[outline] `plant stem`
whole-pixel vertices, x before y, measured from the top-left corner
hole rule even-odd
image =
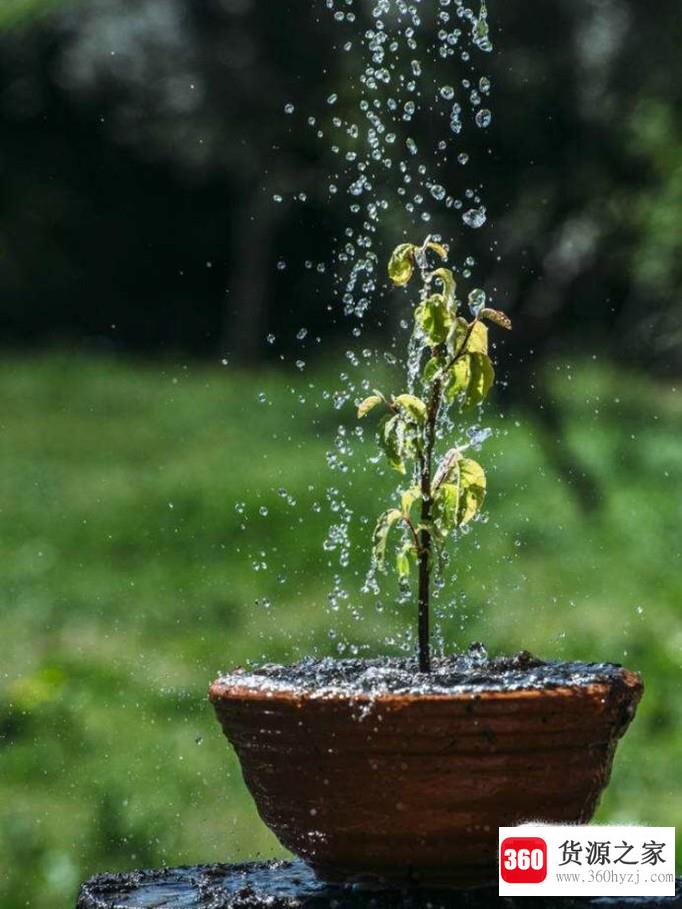
[[[419,534],[419,572],[418,595],[418,642],[419,672],[428,673],[431,668],[430,645],[430,580],[432,561],[432,538],[429,528],[432,509],[432,495],[431,482],[432,460],[436,434],[436,425],[441,399],[441,380],[436,380],[433,384],[428,406],[424,437],[424,448],[419,461],[422,500],[421,513],[421,528]]]

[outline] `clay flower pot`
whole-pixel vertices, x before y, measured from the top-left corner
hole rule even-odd
[[[307,691],[280,685],[270,687],[240,671],[212,683],[209,694],[226,735],[237,751],[245,779],[263,819],[284,846],[305,860],[322,880],[470,887],[497,881],[497,827],[532,820],[581,823],[589,821],[610,775],[616,744],[631,721],[643,689],[638,674],[611,665],[603,673],[571,682],[571,672],[563,673],[566,683],[504,690],[458,690],[435,693],[350,693],[332,688]],[[541,664],[568,667],[578,664]]]

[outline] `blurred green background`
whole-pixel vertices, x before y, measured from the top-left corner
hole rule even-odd
[[[2,482],[3,691],[1,704],[0,857],[4,906],[70,905],[79,879],[99,871],[281,854],[275,841],[260,822],[204,693],[217,671],[251,659],[284,659],[309,651],[329,651],[331,618],[325,605],[331,570],[321,544],[331,517],[323,492],[335,477],[323,467],[340,418],[352,425],[352,407],[338,413],[323,399],[322,388],[333,387],[334,373],[235,375],[217,367],[52,356],[7,358],[0,369],[3,473]],[[493,467],[487,522],[458,548],[460,613],[446,627],[450,647],[481,638],[495,651],[526,647],[544,656],[613,660],[643,671],[647,690],[639,715],[619,750],[612,782],[599,813],[602,820],[676,824],[682,811],[678,768],[682,762],[680,510],[682,397],[676,388],[588,362],[547,377],[566,418],[566,439],[592,468],[602,496],[600,508],[587,516],[544,454],[533,425],[513,410],[493,421],[500,433],[486,445],[485,462]],[[356,624],[342,608],[332,624],[359,645],[374,645],[414,621],[410,609],[388,603],[382,614],[371,610]],[[373,519],[385,501],[375,478],[366,483],[360,471],[345,499],[357,515]],[[297,501],[294,507],[278,493],[282,486]],[[367,558],[357,554],[358,571],[363,575]]]
[[[279,846],[261,824],[206,699],[206,687],[219,671],[250,660],[287,660],[309,653],[397,650],[414,618],[389,589],[379,602],[361,594],[370,528],[394,484],[369,462],[374,443],[354,436],[353,387],[363,379],[396,393],[404,383],[382,354],[402,346],[399,297],[375,300],[359,341],[349,336],[355,323],[338,315],[329,251],[345,225],[346,209],[329,198],[330,151],[300,125],[339,84],[347,88],[336,112],[351,117],[357,103],[353,80],[359,48],[341,54],[342,35],[324,3],[244,0],[5,0],[0,9],[0,520],[0,904],[7,908],[73,906],[79,881],[96,871],[279,855]],[[620,661],[644,673],[647,690],[638,718],[621,746],[599,820],[675,825],[682,815],[682,617],[682,397],[682,255],[682,16],[672,0],[651,7],[632,0],[532,0],[524,5],[488,3],[497,51],[485,62],[493,81],[493,125],[486,136],[466,139],[489,205],[486,229],[462,234],[460,222],[443,218],[440,229],[476,258],[476,279],[515,321],[515,331],[496,351],[501,380],[485,421],[496,430],[481,456],[490,470],[489,517],[458,545],[454,608],[440,622],[447,648],[481,639],[495,652],[526,648],[546,657]],[[350,569],[322,547],[339,499],[352,514]],[[407,225],[393,216],[375,236],[380,258]],[[353,452],[347,473],[331,470],[340,425]],[[328,600],[338,574],[348,594],[335,611]],[[359,30],[371,19],[370,4],[355,0]],[[281,115],[289,100],[302,115],[300,124]],[[346,350],[368,349],[356,366]],[[461,180],[454,163],[443,179]]]

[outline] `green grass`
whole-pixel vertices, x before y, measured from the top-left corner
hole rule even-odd
[[[0,31],[20,26],[35,24],[36,20],[48,15],[56,10],[67,8],[85,0],[3,0],[0,10]]]
[[[328,629],[374,652],[412,626],[411,611],[386,595],[382,611],[360,594],[367,526],[384,504],[393,481],[364,462],[373,445],[356,439],[350,473],[334,474],[325,463],[338,423],[355,427],[349,408],[336,412],[323,391],[338,384],[337,372],[237,374],[230,369],[117,362],[99,359],[47,357],[6,360],[0,369],[0,633],[4,659],[0,679],[0,904],[6,908],[73,906],[78,880],[97,871],[282,854],[276,842],[259,820],[204,695],[217,670],[251,659],[285,659],[335,647]],[[456,606],[441,623],[448,647],[483,638],[493,650],[531,649],[544,656],[616,660],[643,671],[648,689],[639,716],[621,747],[599,820],[674,824],[682,815],[682,697],[681,547],[682,399],[679,392],[641,377],[585,365],[553,372],[551,390],[566,418],[565,446],[588,465],[601,486],[602,508],[583,515],[570,486],[547,461],[533,425],[520,413],[490,418],[499,431],[481,457],[490,468],[489,520],[464,539],[457,552]],[[337,485],[353,513],[354,557],[347,600],[335,614],[326,606],[336,559],[320,545],[331,517],[324,489]],[[282,487],[297,500],[294,507],[277,492]]]

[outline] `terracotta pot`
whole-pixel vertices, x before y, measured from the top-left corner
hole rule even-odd
[[[471,887],[497,881],[497,827],[532,820],[579,823],[589,821],[610,774],[616,744],[630,723],[643,690],[639,675],[622,669],[599,683],[549,689],[420,695],[411,694],[343,695],[260,690],[236,683],[238,676],[214,682],[209,693],[225,733],[237,751],[245,780],[264,821],[284,846],[305,860],[322,880],[413,883],[435,886]]]

